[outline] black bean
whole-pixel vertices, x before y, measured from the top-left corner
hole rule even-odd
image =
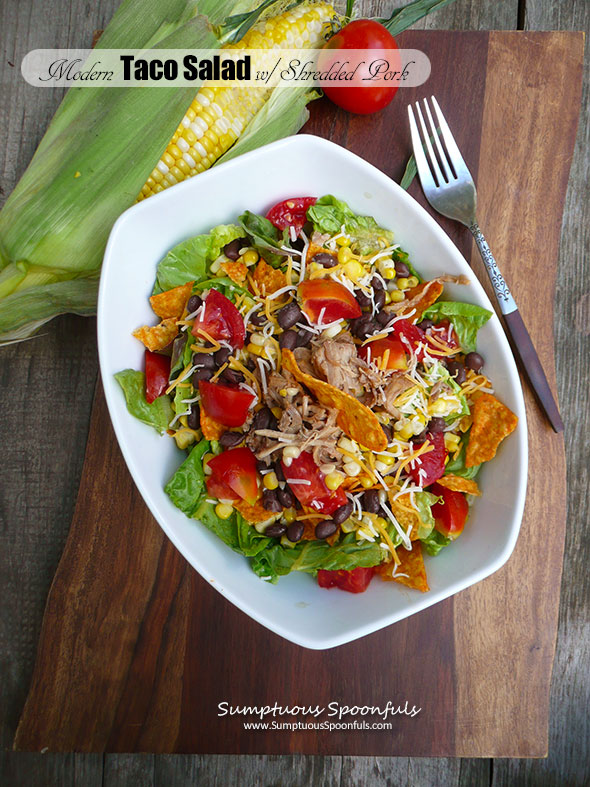
[[[479,353],[475,352],[469,352],[465,357],[465,366],[473,371],[478,372],[483,368],[484,364],[484,359]]]
[[[279,482],[283,482],[285,481],[285,477],[282,466],[281,461],[278,461],[274,462],[273,467],[279,481]]]
[[[337,257],[325,252],[321,252],[315,254],[311,259],[311,261],[319,264],[326,268],[334,267],[337,263]]]
[[[263,492],[262,505],[265,510],[277,513],[282,511],[282,507],[279,501],[275,491],[265,489]]]
[[[433,417],[428,423],[428,429],[432,434],[436,433],[441,432],[446,428],[446,423],[442,417]]]
[[[377,313],[375,318],[379,324],[379,325],[384,326],[394,317],[394,313],[382,310]]]
[[[214,363],[219,367],[226,363],[231,354],[231,350],[225,347],[221,347],[218,351],[216,351],[213,357],[214,359]]]
[[[381,310],[385,304],[386,298],[384,289],[374,290],[374,300],[375,306],[377,310]]]
[[[254,314],[249,318],[249,322],[258,327],[264,326],[267,321],[267,317],[263,314]]]
[[[279,345],[282,349],[286,349],[293,350],[297,346],[298,340],[298,333],[293,330],[286,330],[280,335],[279,340]]]
[[[362,322],[357,326],[356,336],[361,339],[364,339],[373,334],[377,332],[379,328],[379,324],[369,316],[365,316],[367,317],[361,318]]]
[[[354,294],[356,300],[358,304],[361,309],[367,309],[371,307],[372,303],[370,297],[366,293],[361,290],[356,290]]]
[[[334,522],[338,525],[342,524],[346,520],[351,516],[353,509],[353,504],[350,500],[346,503],[335,510],[332,514],[332,518]]]
[[[384,289],[384,285],[382,279],[375,275],[371,281],[371,285],[375,291]]]
[[[255,430],[262,429],[268,429],[271,421],[272,415],[271,411],[268,407],[264,406],[256,412],[254,416],[252,421],[251,428]]]
[[[248,238],[244,237],[235,239],[227,244],[223,248],[223,252],[225,256],[234,261],[238,259],[240,255],[239,253],[240,249],[250,245]]]
[[[299,541],[302,537],[304,532],[304,524],[299,521],[294,521],[288,526],[286,533],[287,537],[290,541],[294,543]]]
[[[461,362],[457,361],[448,361],[447,366],[450,376],[454,379],[456,383],[460,385],[466,381],[466,375],[465,368]]]
[[[380,424],[381,428],[385,435],[388,442],[389,443],[392,441],[393,437],[393,428],[389,425],[384,424]]]
[[[323,540],[329,537],[335,533],[338,529],[338,525],[334,521],[330,520],[323,520],[316,526],[315,531],[316,538],[319,540]]]
[[[396,274],[400,277],[406,277],[410,276],[410,271],[408,267],[405,263],[400,261],[395,261],[395,268]]]
[[[434,326],[434,322],[431,320],[426,318],[417,323],[417,325],[424,331],[425,331]]]
[[[199,381],[208,381],[213,376],[214,370],[209,368],[203,367],[199,368],[192,374],[191,381],[194,387],[198,387]]]
[[[220,376],[220,383],[228,385],[238,385],[245,380],[244,375],[237,370],[226,368]]]
[[[256,468],[259,472],[263,472],[270,469],[270,468],[266,461],[264,460],[257,459],[256,462]]]
[[[196,402],[191,404],[191,411],[187,418],[187,424],[189,428],[194,429],[199,428],[200,424],[200,410],[198,405]]]
[[[282,536],[286,532],[287,528],[286,524],[282,523],[274,523],[267,527],[264,534],[269,537],[273,538],[277,538]]]
[[[362,499],[362,510],[372,513],[376,514],[378,511],[380,506],[379,493],[377,490],[368,490],[363,493]]]
[[[312,332],[305,329],[300,329],[297,333],[297,347],[304,347],[308,346],[311,341],[313,334]]]
[[[292,327],[303,319],[303,314],[297,303],[293,302],[288,304],[278,311],[276,316],[279,326],[285,330],[286,330]]]
[[[423,443],[428,435],[429,429],[425,429],[417,435],[413,435],[410,439],[411,442],[416,443]]]
[[[303,250],[305,243],[302,237],[296,237],[298,238],[294,241],[290,241],[290,245],[292,249],[295,249],[299,251],[303,251]]]
[[[235,446],[242,442],[244,438],[244,434],[240,432],[225,431],[220,437],[219,440],[220,445],[226,448],[230,448]]]
[[[188,299],[187,306],[187,311],[190,315],[197,310],[202,304],[202,298],[198,295],[193,295]]]
[[[200,368],[214,369],[215,365],[215,361],[213,355],[209,353],[195,353],[193,357],[193,365]]]
[[[276,491],[278,499],[283,508],[291,508],[294,504],[294,497],[292,493],[289,488],[286,487],[282,489],[278,488]]]

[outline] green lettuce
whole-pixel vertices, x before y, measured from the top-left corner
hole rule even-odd
[[[172,248],[161,261],[158,265],[156,281],[154,292],[162,292],[190,281],[200,282],[208,277],[208,264],[215,260],[220,254],[225,245],[235,239],[243,236],[242,229],[237,225],[220,225],[214,228],[207,234],[198,235],[188,239]]]
[[[428,554],[435,556],[439,553],[441,549],[447,546],[451,543],[451,539],[445,536],[435,529],[434,528],[427,537],[419,539]]]
[[[431,533],[434,527],[435,523],[434,517],[430,508],[439,500],[438,496],[426,491],[415,492],[415,501],[419,511],[421,523],[418,529],[418,538],[421,539],[427,538]]]
[[[426,309],[422,316],[435,321],[448,317],[453,325],[462,349],[466,352],[474,352],[476,348],[477,331],[492,317],[492,312],[482,307],[472,304],[460,302],[439,301]]]
[[[169,397],[165,395],[160,396],[153,403],[148,404],[145,397],[145,376],[143,372],[130,369],[126,369],[114,375],[124,394],[128,411],[135,417],[144,423],[154,427],[160,434],[164,433],[174,415]]]
[[[477,475],[481,467],[481,464],[466,468],[465,465],[465,454],[466,444],[465,441],[456,459],[449,459],[449,461],[445,467],[445,475],[456,475],[468,479],[474,479]]]
[[[346,233],[353,238],[352,247],[361,254],[369,254],[380,249],[379,238],[384,238],[389,246],[394,243],[394,236],[392,232],[379,226],[373,217],[365,216],[357,216],[346,203],[331,195],[326,195],[318,199],[314,205],[307,209],[307,217],[312,223],[315,230],[323,233],[338,234],[343,226]]]
[[[288,240],[288,234],[286,230],[282,232],[276,227],[265,217],[247,210],[243,214],[239,216],[239,220],[243,229],[252,240],[254,246],[259,252],[263,252],[263,257],[268,263],[274,267],[279,267],[284,261],[286,256],[285,252],[281,250],[281,246],[286,245]]]
[[[209,450],[209,441],[202,440],[192,448],[187,458],[177,470],[164,488],[174,505],[189,517],[193,516],[206,496],[205,476],[202,461],[204,454]]]
[[[255,557],[271,543],[270,539],[257,531],[252,525],[247,522],[239,512],[234,511],[228,519],[222,519],[215,514],[215,505],[204,501],[194,515],[198,519],[227,545],[237,552],[247,557]]]

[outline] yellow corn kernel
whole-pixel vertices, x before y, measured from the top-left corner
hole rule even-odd
[[[348,461],[343,466],[344,472],[350,477],[355,477],[361,474],[361,466],[358,462],[352,461]]]
[[[247,345],[246,350],[250,353],[264,358],[266,357],[265,348],[251,343]]]
[[[248,266],[252,265],[258,262],[259,258],[258,253],[254,250],[248,250],[242,255],[241,259],[244,264]]]
[[[386,268],[382,273],[383,278],[387,280],[394,280],[396,277],[396,272],[394,268]]]
[[[255,345],[263,347],[266,343],[266,338],[263,334],[259,333],[252,333],[250,339],[251,343],[255,344]]]
[[[460,443],[460,436],[450,433],[445,433],[444,438],[445,447],[447,451],[452,452],[456,451]]]
[[[206,475],[211,475],[212,471],[208,466],[209,461],[214,458],[214,454],[212,453],[207,453],[203,456],[203,460],[202,460],[204,471]]]
[[[215,507],[215,512],[217,516],[221,519],[225,520],[229,518],[232,514],[234,510],[232,505],[225,503],[219,502]]]
[[[275,417],[275,418],[280,419],[282,415],[282,410],[280,407],[276,406],[272,408],[271,407],[271,411]]]
[[[344,271],[347,276],[352,280],[356,281],[360,278],[365,274],[365,270],[361,263],[355,260],[349,260],[344,266]]]
[[[448,404],[442,399],[438,399],[428,406],[429,413],[436,415],[441,415],[445,413],[448,408]]]
[[[352,250],[348,247],[344,246],[339,248],[337,257],[340,264],[344,264],[349,261],[352,257]]]
[[[330,473],[325,477],[324,481],[327,487],[332,491],[337,490],[341,485],[345,477],[341,472],[335,471]]]
[[[339,439],[337,446],[341,449],[350,453],[355,453],[359,450],[357,444],[347,437],[343,437]]]
[[[397,279],[397,285],[400,290],[404,290],[409,289],[410,285],[409,283],[409,279],[404,277],[402,277]]]
[[[414,432],[413,424],[409,424],[404,425],[400,431],[399,429],[398,435],[400,438],[406,441],[413,436]]]
[[[345,247],[350,245],[351,241],[349,237],[344,236],[340,237],[336,239],[336,244],[341,247]]]
[[[392,292],[388,293],[390,297],[390,302],[396,303],[402,301],[406,298],[404,294],[401,290],[397,289],[399,290],[393,290]]]
[[[293,445],[287,445],[283,450],[282,454],[284,458],[288,458],[295,459],[299,457],[301,452],[297,446]]]
[[[351,518],[350,518],[344,522],[340,525],[342,532],[347,533],[353,532],[358,526],[356,522]]]
[[[416,287],[419,283],[419,279],[415,276],[411,276],[409,277],[408,278],[408,288],[412,288]]]
[[[378,455],[378,458],[380,462],[389,467],[393,466],[393,465],[396,461],[394,457],[386,455]]]
[[[294,521],[295,521],[297,516],[294,508],[290,508],[283,510],[283,516],[285,520],[288,524],[290,524]]]
[[[364,475],[360,477],[360,481],[362,486],[367,489],[373,486],[373,481],[369,476],[365,475]]]
[[[272,491],[278,488],[279,484],[277,476],[275,472],[271,471],[272,472],[266,473],[263,477],[263,484],[265,488]]]
[[[195,435],[191,432],[186,432],[184,431],[179,433],[178,432],[174,434],[174,437],[177,447],[182,450],[186,448],[195,441]]]

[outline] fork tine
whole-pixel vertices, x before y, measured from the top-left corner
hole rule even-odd
[[[439,124],[441,132],[448,154],[449,159],[458,177],[460,171],[471,179],[471,174],[456,143],[452,133],[435,97],[431,95],[431,98]]]
[[[424,190],[433,189],[437,187],[433,177],[424,152],[420,136],[411,105],[408,105],[408,110],[410,125],[412,145],[418,173]]]
[[[419,119],[424,141],[427,151],[429,163],[438,186],[443,185],[445,181],[429,137],[419,103],[417,101],[415,107]]]
[[[446,181],[449,182],[454,173],[453,172],[452,164],[448,160],[439,138],[439,132],[434,122],[428,102],[426,97],[423,100],[424,106],[431,130],[431,137],[433,137],[439,156],[439,162]],[[447,171],[447,167],[451,173],[451,176]]]

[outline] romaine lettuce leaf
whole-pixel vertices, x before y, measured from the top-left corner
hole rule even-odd
[[[156,281],[154,292],[162,292],[190,281],[200,282],[208,276],[208,264],[217,258],[225,245],[236,238],[243,236],[241,227],[233,225],[220,225],[214,228],[207,234],[198,235],[180,243],[168,252],[158,265]]]
[[[474,479],[477,475],[481,467],[481,464],[467,468],[465,466],[465,450],[466,444],[465,441],[456,459],[449,459],[449,461],[446,465],[444,475],[455,475],[469,479]]]
[[[247,210],[243,214],[238,217],[243,229],[252,240],[254,246],[262,255],[266,262],[274,267],[278,267],[285,261],[286,255],[280,247],[287,244],[288,238],[287,230],[282,232],[276,227],[265,217]]]
[[[431,508],[439,499],[439,497],[427,491],[415,492],[415,501],[420,513],[421,524],[418,529],[418,538],[421,539],[427,538],[431,533],[434,527],[435,523]]]
[[[435,556],[439,553],[441,549],[447,546],[451,543],[451,539],[445,536],[435,529],[434,528],[427,537],[420,539],[424,548],[428,554]]]
[[[347,204],[331,195],[325,195],[307,210],[307,218],[312,222],[314,229],[320,232],[334,234],[339,233],[344,225],[345,232],[353,238],[352,247],[361,254],[368,254],[380,249],[379,239],[384,238],[388,245],[393,244],[394,236],[392,232],[379,226],[373,217],[365,216],[359,216],[354,213]]]
[[[165,395],[160,396],[153,403],[148,404],[145,397],[145,376],[143,372],[127,369],[113,375],[123,390],[128,411],[142,422],[154,427],[159,433],[163,434],[174,415],[169,397]]]
[[[202,458],[209,448],[209,441],[202,440],[192,448],[187,458],[177,470],[164,488],[173,503],[190,518],[196,511],[206,495],[205,476],[202,462]]]
[[[270,539],[261,534],[236,511],[227,519],[222,519],[216,515],[214,505],[203,499],[193,515],[197,519],[198,519],[210,530],[214,533],[227,545],[237,552],[247,557],[255,556],[267,547],[271,543]]]
[[[449,318],[457,334],[461,347],[466,353],[476,351],[477,331],[492,317],[492,312],[482,307],[472,304],[460,302],[439,301],[426,309],[423,313],[422,317],[437,321],[445,317]]]

